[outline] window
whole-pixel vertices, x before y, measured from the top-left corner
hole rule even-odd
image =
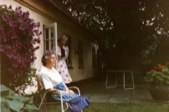
[[[78,41],[78,62],[79,68],[84,68],[84,66],[83,63],[84,65],[83,60],[83,45],[82,41]]]
[[[95,68],[96,68],[96,59],[97,59],[96,55],[96,51],[95,47],[92,47],[92,67]]]
[[[58,24],[54,23],[48,26],[43,26],[44,34],[44,51],[49,50],[54,50],[52,51],[56,52],[57,38],[57,25]]]

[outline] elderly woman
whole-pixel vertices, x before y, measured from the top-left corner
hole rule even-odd
[[[58,58],[57,70],[61,76],[65,84],[68,84],[72,82],[72,79],[69,73],[68,68],[66,63],[66,59],[68,58],[69,53],[69,49],[67,45],[68,41],[68,37],[64,34],[58,39],[58,45],[57,49],[58,47],[56,54]]]
[[[68,102],[69,107],[72,112],[77,112],[83,109],[84,108],[89,106],[90,102],[90,100],[85,97],[80,96],[72,91],[71,89],[70,91],[63,81],[62,78],[58,72],[59,71],[56,71],[54,67],[57,61],[55,56],[54,52],[50,51],[46,51],[43,56],[42,59],[42,63],[43,65],[40,71],[39,70],[40,79],[42,80],[45,90],[51,92],[51,95],[54,100],[59,101],[61,96],[60,97],[59,91],[61,91],[63,100],[64,102]],[[53,89],[58,89],[55,91],[53,91]]]

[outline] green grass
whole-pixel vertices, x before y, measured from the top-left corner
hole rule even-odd
[[[84,109],[84,112],[169,112],[169,104],[154,103],[142,104],[119,104],[103,103],[91,103],[91,105],[87,108]],[[60,112],[60,110],[59,106],[48,106],[46,110],[42,112]]]
[[[169,112],[169,104],[159,104],[155,103],[143,104],[138,104],[140,105],[134,104],[118,104],[102,103],[93,103],[87,108],[83,110],[86,112]]]

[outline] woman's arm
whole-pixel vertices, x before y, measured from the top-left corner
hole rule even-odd
[[[70,94],[74,94],[74,92],[72,90],[68,89],[68,88],[65,83],[63,83],[66,88],[67,93]]]
[[[53,90],[52,88],[48,88],[50,89],[47,89],[47,91],[53,94],[59,94],[60,93],[59,90]]]
[[[55,90],[51,88],[50,88],[48,89],[47,90],[47,91],[52,93],[53,94],[60,94],[60,92],[63,94],[73,94],[74,92],[73,91],[68,89],[69,90],[64,91],[60,90]]]
[[[67,59],[69,54],[69,50],[68,46],[66,46],[64,47],[65,53],[65,61]]]
[[[67,59],[69,54],[69,50],[68,46],[63,46],[64,54],[63,58],[60,54],[60,57],[58,54],[59,59],[62,60],[66,60]],[[62,54],[62,53],[61,52],[61,54]]]

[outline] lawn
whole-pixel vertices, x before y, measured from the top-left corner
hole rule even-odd
[[[141,104],[118,104],[102,103],[93,103],[87,108],[83,110],[86,112],[169,112],[169,104],[161,104],[157,103]]]
[[[91,105],[87,108],[84,109],[84,112],[169,112],[169,104],[154,103],[142,104],[118,104],[102,103],[91,103]],[[58,106],[57,108],[54,106],[48,106],[48,108],[44,111],[42,112],[60,112],[60,108]]]

